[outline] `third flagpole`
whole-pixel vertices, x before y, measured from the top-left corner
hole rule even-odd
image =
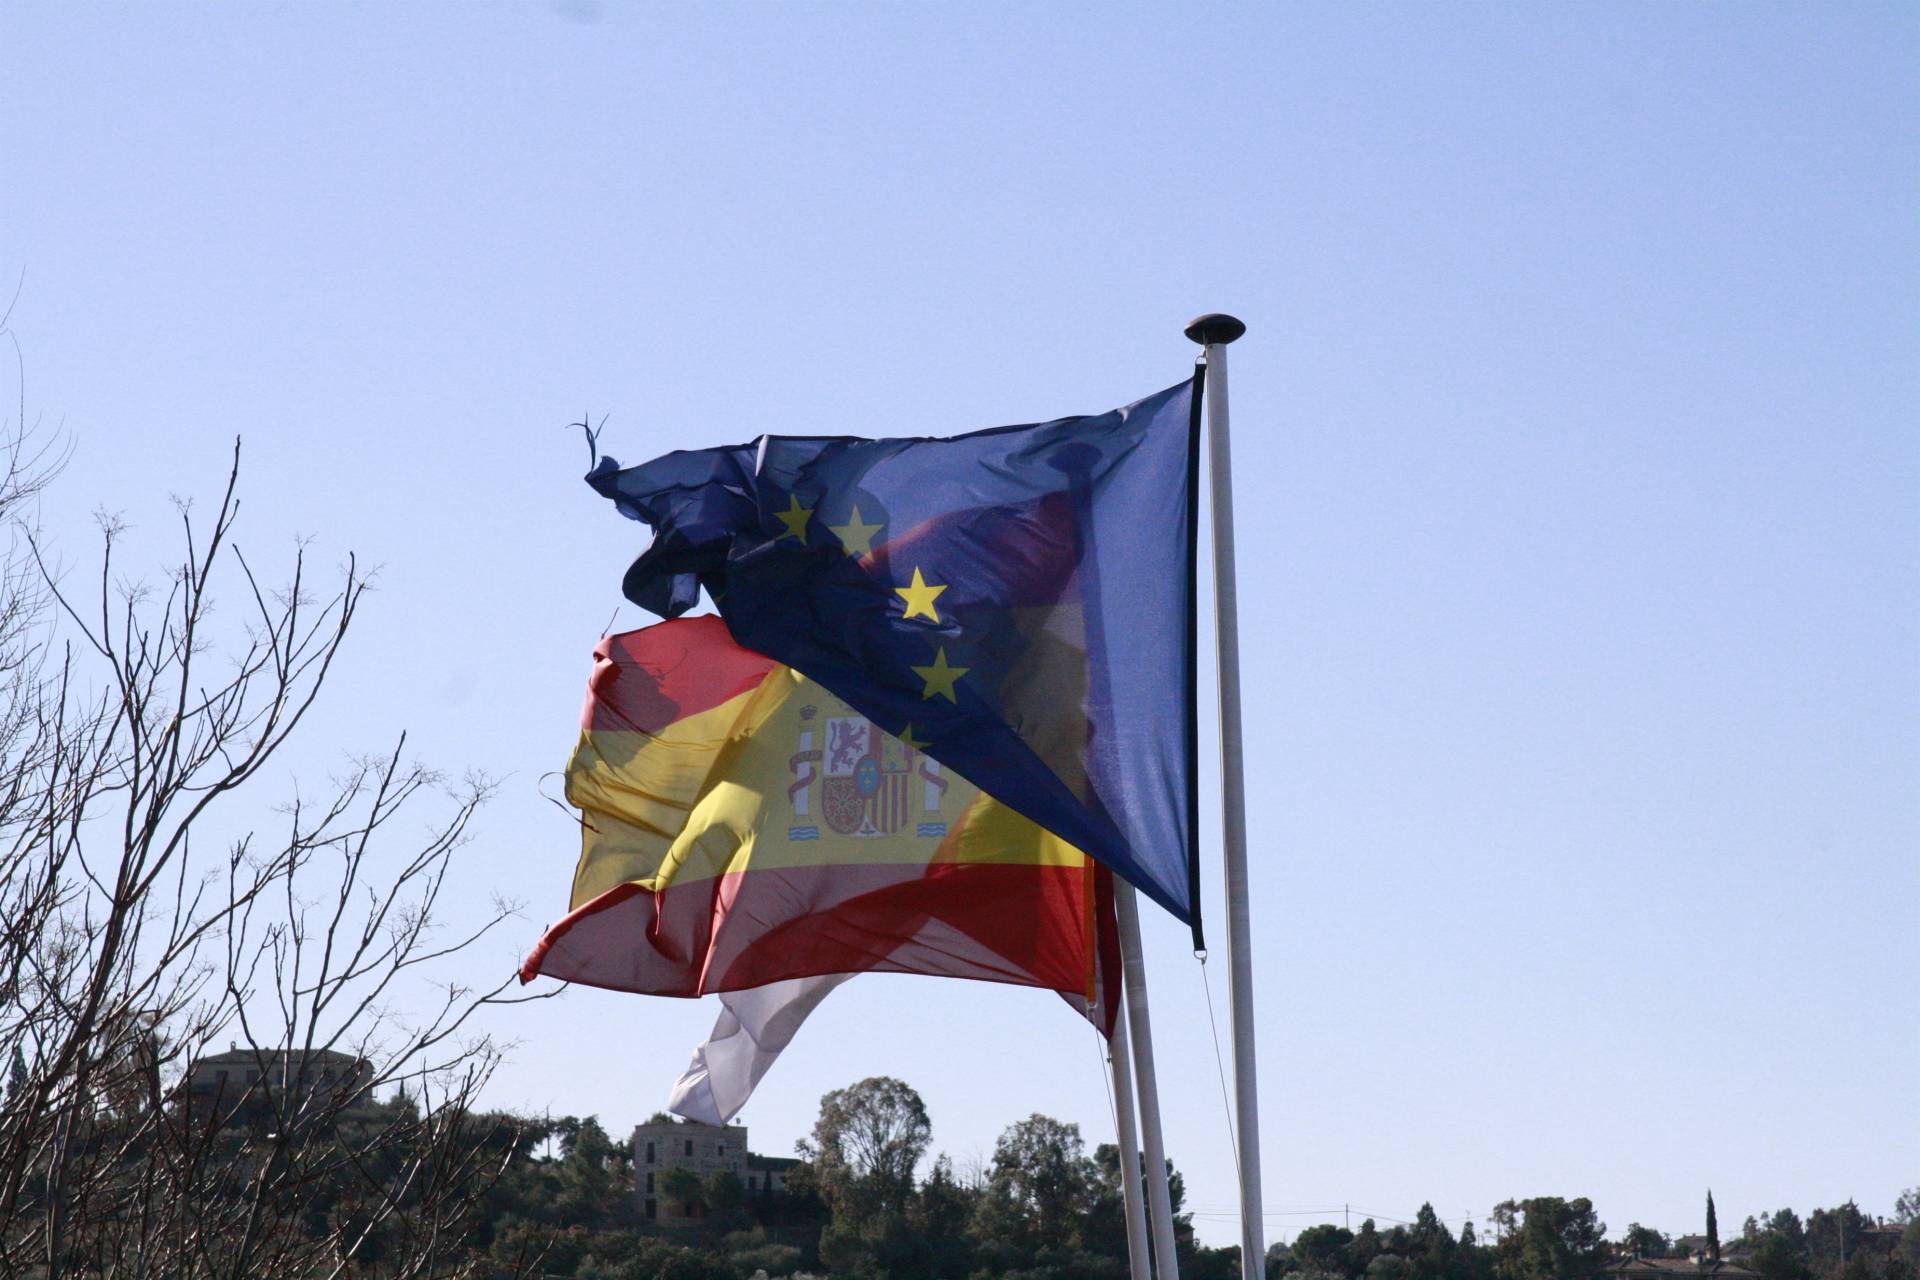
[[[1112,1035],[1107,1045],[1116,1113],[1116,1136],[1119,1154],[1130,1273],[1130,1280],[1152,1280],[1141,1161],[1136,1120],[1136,1099],[1127,1013],[1124,1008],[1115,1012]]]
[[[1242,1280],[1262,1280],[1264,1273],[1264,1225],[1261,1181],[1244,797],[1233,507],[1228,409],[1227,346],[1245,333],[1245,324],[1230,315],[1208,314],[1190,323],[1185,335],[1203,346],[1206,369],[1204,390],[1209,448],[1221,747],[1223,853],[1228,936],[1230,994],[1241,1211]]]
[[[1133,885],[1116,877],[1114,886],[1117,923],[1123,963],[1124,992],[1130,1026],[1132,1056],[1139,1107],[1140,1132],[1156,1280],[1177,1280],[1178,1272],[1168,1178],[1164,1148],[1136,893]]]

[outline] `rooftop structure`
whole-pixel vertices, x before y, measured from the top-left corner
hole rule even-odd
[[[195,1117],[228,1126],[256,1123],[285,1112],[289,1100],[300,1111],[328,1114],[336,1118],[364,1113],[371,1107],[372,1066],[366,1059],[333,1050],[234,1049],[194,1061],[183,1084],[183,1093]]]
[[[742,1125],[717,1126],[658,1116],[635,1127],[631,1141],[635,1179],[634,1195],[640,1211],[648,1221],[696,1220],[706,1215],[706,1205],[698,1196],[681,1202],[666,1194],[665,1181],[668,1172],[681,1169],[703,1180],[718,1174],[731,1174],[749,1197],[766,1196],[785,1189],[787,1173],[799,1161],[793,1159],[754,1155],[748,1149],[748,1129]]]
[[[1733,1262],[1708,1260],[1702,1253],[1690,1258],[1634,1258],[1621,1260],[1604,1269],[1604,1274],[1624,1280],[1680,1280],[1693,1277],[1711,1277],[1715,1280],[1758,1280],[1759,1273]]]

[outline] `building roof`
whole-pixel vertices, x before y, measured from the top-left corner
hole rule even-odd
[[[760,1155],[748,1152],[747,1159],[747,1167],[751,1170],[760,1170],[783,1173],[802,1163],[799,1159],[793,1158]]]
[[[1607,1271],[1622,1275],[1638,1275],[1668,1277],[1718,1277],[1722,1280],[1735,1280],[1742,1277],[1757,1277],[1759,1273],[1733,1262],[1700,1260],[1688,1258],[1633,1258],[1622,1260],[1608,1267]]]
[[[671,1130],[684,1130],[689,1133],[728,1134],[737,1134],[745,1131],[745,1126],[736,1124],[717,1126],[676,1117],[670,1117],[666,1119],[651,1119],[635,1126],[635,1133]]]
[[[196,1061],[196,1065],[223,1065],[256,1066],[263,1064],[277,1065],[288,1060],[324,1065],[337,1064],[355,1065],[366,1061],[354,1055],[334,1050],[316,1049],[309,1051],[264,1048],[259,1050],[233,1049],[225,1053],[204,1056]]]

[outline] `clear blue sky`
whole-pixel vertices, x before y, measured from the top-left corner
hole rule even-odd
[[[1873,1213],[1920,1179],[1920,928],[1920,11],[1901,5],[457,5],[95,6],[15,3],[0,11],[0,277],[26,280],[16,315],[29,409],[65,426],[76,449],[46,516],[80,560],[93,507],[119,509],[158,545],[172,493],[210,493],[233,435],[246,437],[244,544],[264,559],[301,533],[386,566],[306,769],[407,727],[426,759],[509,775],[460,871],[473,901],[497,890],[528,905],[502,966],[564,907],[575,838],[538,789],[570,750],[590,651],[644,534],[590,495],[574,418],[610,413],[604,443],[623,460],[765,432],[939,433],[1111,408],[1185,376],[1191,315],[1231,309],[1251,326],[1233,357],[1269,1230],[1290,1233],[1343,1202],[1406,1218],[1427,1198],[1452,1221],[1513,1195],[1591,1195],[1608,1224],[1697,1230],[1710,1184],[1723,1220],[1856,1198]],[[829,1087],[895,1073],[926,1095],[939,1146],[964,1162],[1035,1109],[1112,1132],[1091,1033],[1051,995],[871,977],[832,996],[746,1112],[757,1149],[787,1152]],[[580,990],[497,1020],[520,1045],[492,1091],[498,1105],[597,1114],[618,1132],[657,1107],[715,1009]],[[1199,974],[1178,927],[1155,917],[1147,937],[1170,1141],[1206,1239],[1231,1239],[1232,1169]]]

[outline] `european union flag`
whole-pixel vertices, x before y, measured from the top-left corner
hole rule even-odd
[[[632,469],[600,457],[587,482],[657,536],[624,576],[625,595],[668,619],[691,609],[704,586],[738,643],[795,668],[898,737],[1113,869],[1199,932],[1196,877],[1195,551],[1199,375],[1112,413],[985,430],[952,438],[761,437],[751,444],[673,453]]]

